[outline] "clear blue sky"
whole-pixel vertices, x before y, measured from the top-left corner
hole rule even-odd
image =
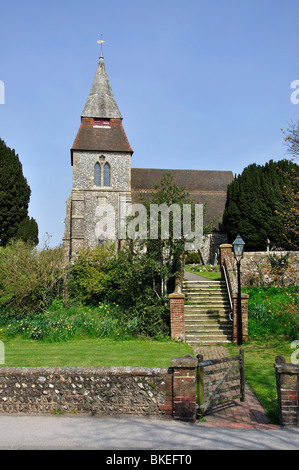
[[[0,5],[0,79],[5,85],[5,103],[0,105],[0,137],[18,153],[27,179],[32,191],[29,212],[38,222],[40,241],[48,232],[53,246],[60,244],[64,230],[65,202],[72,189],[72,168],[70,162],[70,150],[80,124],[80,116],[87,98],[97,65],[100,50],[97,41],[103,33],[105,63],[115,97],[123,117],[124,127],[133,151],[132,167],[222,170],[229,170],[238,174],[251,163],[263,164],[271,159],[278,160],[286,157],[281,128],[286,128],[290,120],[298,121],[299,105],[291,102],[291,82],[299,79],[299,27],[299,0],[205,0],[84,0],[54,0],[50,2],[11,0]]]

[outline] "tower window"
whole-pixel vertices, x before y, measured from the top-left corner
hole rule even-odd
[[[99,157],[99,161],[96,162],[94,168],[94,178],[93,182],[94,186],[101,187],[110,187],[111,181],[111,169],[109,164],[106,160],[105,155],[104,157],[103,155]]]
[[[110,186],[110,165],[106,162],[104,165],[104,173],[103,184],[105,187]]]
[[[110,128],[110,119],[104,119],[94,118],[93,123],[93,127],[96,128]]]
[[[101,186],[101,166],[98,162],[95,164],[94,171],[94,186]]]

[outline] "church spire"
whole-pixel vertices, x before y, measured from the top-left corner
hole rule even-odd
[[[102,43],[105,41],[101,40],[97,42],[101,44],[101,53],[98,65],[90,91],[89,95],[81,116],[93,118],[123,119],[114,97],[104,62],[102,50]]]

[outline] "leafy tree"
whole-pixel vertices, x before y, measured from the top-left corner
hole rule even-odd
[[[293,172],[298,175],[299,166],[290,161],[284,160],[276,162],[271,160],[263,166],[255,164],[250,165],[228,185],[227,194],[227,199],[223,217],[223,221],[227,230],[229,240],[231,243],[239,232],[246,243],[246,248],[248,251],[265,250],[268,238],[273,246],[290,249],[291,245],[283,234],[284,221],[279,213],[283,212],[287,214],[291,213],[291,205],[287,195],[287,189],[290,190],[291,184],[287,175]]]
[[[0,246],[5,246],[12,238],[19,238],[36,244],[38,241],[38,229],[36,221],[28,216],[28,207],[31,191],[26,179],[23,174],[22,170],[22,166],[18,156],[15,151],[6,146],[5,142],[0,139]]]
[[[284,173],[290,184],[284,187],[285,196],[288,202],[290,209],[289,211],[283,210],[277,210],[277,214],[281,216],[283,220],[283,236],[291,247],[297,251],[299,248],[299,180],[298,172],[295,167]],[[294,162],[299,159],[299,121],[295,122],[297,123],[291,122],[286,132],[283,131],[285,135],[285,142],[287,146],[287,153],[291,156],[291,160]]]

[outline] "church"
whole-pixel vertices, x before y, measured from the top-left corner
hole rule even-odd
[[[159,184],[163,175],[167,173],[172,175],[174,184],[187,191],[196,204],[203,204],[205,208],[204,221],[215,220],[215,225],[205,241],[201,253],[205,264],[214,263],[217,257],[218,246],[227,241],[225,228],[222,224],[222,215],[225,207],[227,186],[233,179],[232,171],[182,170],[170,169],[132,168],[133,152],[123,126],[123,119],[113,94],[103,57],[102,51],[93,81],[83,112],[82,110],[80,126],[71,149],[71,164],[73,168],[73,177],[72,190],[66,204],[65,230],[63,237],[63,248],[66,261],[71,261],[76,256],[76,252],[81,248],[93,247],[104,240],[103,232],[99,221],[106,206],[112,208],[113,216],[108,220],[117,228],[127,213],[127,206],[140,202],[140,196],[150,198],[155,184]]]

